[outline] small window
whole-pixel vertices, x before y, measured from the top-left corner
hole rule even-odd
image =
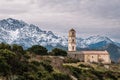
[[[72,46],[73,51],[74,50],[74,46]]]
[[[72,35],[74,35],[74,32],[72,32]]]
[[[74,39],[72,39],[72,42],[74,42]]]

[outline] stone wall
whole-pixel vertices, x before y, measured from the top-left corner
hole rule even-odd
[[[68,52],[68,57],[75,59],[77,59],[84,62],[90,62],[103,63],[111,63],[110,56],[107,54],[96,54],[98,53],[94,54],[84,54],[80,52]]]

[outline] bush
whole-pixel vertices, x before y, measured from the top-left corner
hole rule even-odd
[[[51,74],[53,75],[54,80],[72,80],[69,75],[61,73],[55,73]]]
[[[78,68],[71,66],[67,66],[75,77],[78,78],[80,78],[80,74],[82,74],[82,70]]]
[[[46,70],[49,72],[52,72],[53,71],[53,67],[49,64],[47,63],[41,62],[41,64],[45,69]]]
[[[8,44],[4,43],[0,43],[0,49],[6,49],[11,50],[11,46]]]
[[[23,55],[24,51],[24,50],[22,46],[15,44],[13,44],[11,50],[16,53],[22,53]]]
[[[67,52],[66,51],[61,49],[56,48],[52,50],[53,55],[58,56],[67,56]]]
[[[28,48],[28,51],[32,53],[34,53],[38,55],[47,55],[48,53],[47,52],[48,50],[44,47],[39,45],[35,45],[30,48]]]

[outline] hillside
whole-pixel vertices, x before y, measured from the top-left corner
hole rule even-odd
[[[37,46],[27,50],[25,50],[21,47],[23,46],[15,45],[17,44],[11,45],[2,43],[1,45],[0,43],[0,79],[3,80],[92,80],[119,80],[120,78],[120,64],[113,64],[104,65],[100,63],[99,64],[95,63],[86,63],[80,62],[77,60],[69,58],[64,55],[64,57],[62,56],[55,56],[55,54],[52,54],[52,52],[48,54],[48,53],[45,47],[40,46],[38,50]],[[31,51],[32,49],[32,53]]]
[[[66,60],[68,60],[67,57],[63,58],[65,57],[57,56],[38,56],[38,55],[34,57],[33,56],[31,60],[40,61],[38,62],[45,61],[49,62],[49,63],[53,68],[56,73],[61,73],[69,75],[69,77],[73,80],[92,80],[90,79],[95,80],[119,80],[120,78],[120,64],[113,64],[109,65],[109,68],[103,66],[105,65],[99,64],[94,64],[79,62],[72,63],[70,62],[71,63],[66,63]],[[62,80],[66,80],[68,79],[64,79]],[[60,80],[62,79],[57,79]]]

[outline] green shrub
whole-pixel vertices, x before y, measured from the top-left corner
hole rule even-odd
[[[55,80],[72,80],[69,75],[61,73],[53,73],[52,75],[54,79]]]
[[[52,54],[56,56],[67,56],[67,52],[66,51],[61,49],[56,48],[52,50]]]
[[[41,65],[40,64],[40,62],[36,61],[32,61],[31,63],[37,66]]]
[[[41,62],[41,64],[45,69],[46,70],[49,72],[52,72],[53,71],[53,67],[49,64],[44,62]]]
[[[38,45],[33,45],[30,49],[29,47],[27,51],[32,52],[30,53],[34,53],[38,55],[48,55],[47,51],[48,51],[45,47]]]
[[[11,50],[11,46],[8,44],[4,43],[0,43],[0,49],[6,49]]]

